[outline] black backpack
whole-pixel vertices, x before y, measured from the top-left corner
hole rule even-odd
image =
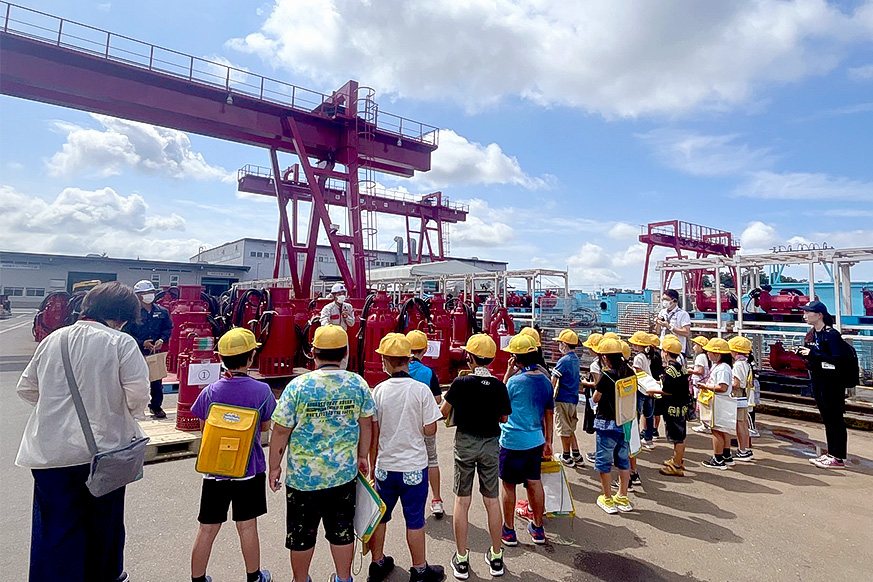
[[[860,383],[860,369],[858,356],[855,348],[840,335],[840,352],[838,359],[837,372],[840,386],[844,388],[854,388]]]

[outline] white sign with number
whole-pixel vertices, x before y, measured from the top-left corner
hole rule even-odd
[[[210,363],[206,364],[190,364],[188,368],[188,377],[187,381],[188,385],[204,386],[215,382],[220,378],[221,372],[221,364],[217,363]]]
[[[439,358],[441,351],[441,342],[439,341],[429,340],[427,349],[424,355],[425,357],[434,358],[434,359]]]
[[[506,348],[509,344],[513,336],[507,335],[503,336],[501,336],[500,341],[500,349]]]

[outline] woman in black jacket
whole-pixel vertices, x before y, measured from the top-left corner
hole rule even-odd
[[[845,389],[840,385],[837,369],[843,342],[839,332],[832,327],[833,319],[824,304],[817,300],[813,300],[807,305],[803,306],[803,320],[813,328],[806,335],[803,347],[798,348],[797,353],[806,360],[814,396],[825,426],[828,453],[810,461],[817,466],[823,468],[845,468],[844,462],[847,455],[847,429],[844,421],[845,405]]]

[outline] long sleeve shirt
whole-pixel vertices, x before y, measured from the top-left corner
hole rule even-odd
[[[330,324],[342,326],[346,330],[355,323],[354,312],[352,305],[348,303],[338,304],[332,300],[330,303],[324,306],[320,314],[320,324],[323,326]]]
[[[144,354],[152,352],[143,347],[144,342],[148,340],[155,342],[160,339],[164,345],[162,349],[157,351],[165,351],[172,332],[172,324],[169,311],[165,308],[153,303],[151,311],[141,307],[141,324],[129,324],[123,329],[135,339],[139,348]]]
[[[34,409],[26,425],[15,464],[27,468],[58,468],[89,463],[91,459],[64,370],[61,354],[61,337],[68,334],[71,364],[99,451],[104,452],[128,444],[132,438],[146,436],[133,416],[141,414],[149,399],[149,369],[133,337],[94,321],[78,321],[73,325],[57,330],[42,341],[18,382],[17,393],[24,400],[33,405]]]

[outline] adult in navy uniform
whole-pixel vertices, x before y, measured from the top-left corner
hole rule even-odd
[[[169,312],[166,308],[154,303],[156,289],[149,280],[141,280],[135,284],[133,289],[140,303],[141,312],[139,325],[132,322],[124,329],[135,338],[140,349],[144,355],[166,351],[172,331],[172,325]],[[166,414],[161,406],[163,401],[163,379],[156,379],[150,383],[150,402],[148,406],[156,420],[166,418]]]

